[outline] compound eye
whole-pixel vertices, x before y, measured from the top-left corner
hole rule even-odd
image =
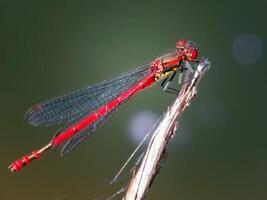
[[[198,51],[195,49],[190,49],[187,53],[188,60],[193,61],[196,59],[197,59],[198,55]]]
[[[179,48],[184,48],[187,43],[187,40],[181,39],[182,40],[178,40],[176,44],[176,48],[178,49]]]

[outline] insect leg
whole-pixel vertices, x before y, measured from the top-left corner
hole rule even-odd
[[[169,86],[171,82],[175,76],[176,75],[176,71],[174,71],[172,75],[170,77],[166,77],[163,81],[162,80],[161,87],[163,87],[163,91],[168,93],[175,94],[177,95],[179,92],[179,90],[171,87]]]

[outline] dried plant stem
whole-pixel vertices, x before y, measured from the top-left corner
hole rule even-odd
[[[178,121],[180,117],[185,110],[189,105],[191,101],[197,92],[197,87],[200,80],[205,72],[209,67],[210,63],[209,63],[208,59],[204,59],[198,64],[194,74],[194,78],[190,81],[182,86],[180,91],[173,105],[169,108],[153,135],[148,146],[140,166],[136,173],[131,180],[125,195],[123,198],[125,200],[139,200],[143,199],[146,191],[150,186],[158,171],[160,166],[160,163],[164,157],[164,153],[169,142],[173,137],[177,127],[178,127]]]

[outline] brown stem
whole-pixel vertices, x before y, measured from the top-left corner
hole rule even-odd
[[[173,137],[178,126],[178,121],[180,117],[185,110],[189,105],[191,101],[197,92],[197,87],[200,80],[210,65],[208,59],[203,58],[198,64],[196,69],[194,73],[194,78],[189,82],[181,86],[181,90],[172,106],[168,109],[166,113],[153,135],[148,146],[140,166],[136,173],[132,178],[129,185],[125,195],[123,198],[125,200],[139,200],[143,199],[145,194],[146,190],[150,187],[153,180],[156,176],[159,170],[160,164],[166,153],[166,149],[167,145]]]

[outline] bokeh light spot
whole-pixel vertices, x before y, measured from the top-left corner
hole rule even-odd
[[[259,60],[262,55],[263,51],[263,43],[261,39],[256,35],[251,33],[243,33],[234,39],[232,47],[232,54],[235,60],[240,63],[244,65],[249,65],[254,64]]]
[[[135,114],[130,121],[129,127],[129,131],[131,140],[134,144],[139,144],[145,136],[152,128],[154,125],[158,120],[159,116],[155,113],[151,111],[142,111]]]

